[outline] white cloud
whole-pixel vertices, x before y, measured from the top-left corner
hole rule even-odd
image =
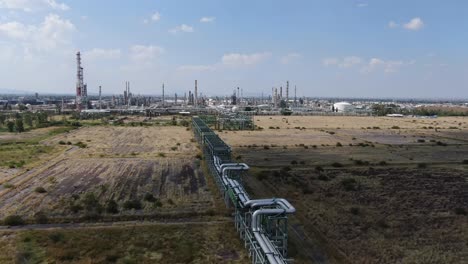
[[[180,32],[190,33],[194,31],[193,27],[185,24],[181,24],[183,25],[176,26],[175,28],[169,30],[170,33],[175,34],[179,33]]]
[[[216,18],[214,17],[202,17],[200,20],[200,22],[205,23],[207,23],[214,22]]]
[[[325,58],[322,62],[324,66],[332,66],[336,65],[341,68],[350,68],[356,65],[358,65],[362,63],[362,59],[360,57],[354,56],[347,56],[342,59],[334,58]]]
[[[190,71],[194,72],[209,71],[213,71],[217,68],[216,67],[215,65],[183,65],[177,68],[179,69],[177,70],[182,71]]]
[[[411,19],[409,22],[403,25],[404,28],[410,30],[416,31],[422,29],[424,27],[424,23],[421,18],[418,17]]]
[[[254,65],[255,65],[271,57],[271,53],[264,52],[264,53],[242,54],[236,53],[232,53],[223,55],[222,60],[222,64],[230,66]]]
[[[290,53],[281,58],[281,60],[280,60],[282,64],[289,64],[302,58],[302,55],[298,53]]]
[[[360,57],[354,56],[348,56],[350,57],[346,57],[337,65],[340,67],[345,68],[349,68],[359,64],[363,61],[362,60]]]
[[[17,9],[22,10],[26,12],[31,12],[40,10],[45,9],[49,9],[60,10],[65,11],[71,9],[66,4],[57,2],[56,0],[0,0],[0,8],[11,9]]]
[[[90,60],[107,59],[117,59],[121,57],[121,50],[119,49],[105,49],[95,48],[91,50],[86,52],[83,52],[83,57]]]
[[[164,49],[162,47],[150,45],[149,46],[139,45],[133,45],[130,49],[130,58],[135,61],[150,61],[164,53]]]
[[[159,12],[155,12],[151,17],[151,21],[154,21],[155,22],[160,20],[161,16]]]
[[[402,66],[407,66],[416,64],[415,60],[410,60],[412,61],[405,62],[401,60],[388,60],[388,61],[378,58],[371,58],[366,66],[360,70],[363,73],[369,73],[378,70],[382,70],[386,73],[393,73],[398,71]]]
[[[391,28],[396,28],[400,25],[399,24],[393,21],[391,21],[388,23],[388,27]]]
[[[0,24],[0,33],[15,41],[20,41],[20,44],[29,50],[33,49],[38,50],[50,50],[55,49],[60,46],[65,45],[70,43],[72,34],[75,30],[75,26],[68,20],[63,19],[59,16],[55,14],[50,14],[45,17],[43,22],[38,25],[25,25],[19,22],[14,21]]]
[[[337,65],[339,60],[336,58],[324,58],[322,62],[324,66],[328,66]]]
[[[361,8],[366,7],[369,5],[366,3],[359,3],[358,2],[357,7]]]

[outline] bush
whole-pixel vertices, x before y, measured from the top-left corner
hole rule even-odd
[[[46,214],[40,211],[38,212],[34,215],[35,221],[38,224],[47,224],[48,222],[48,218]]]
[[[315,170],[318,172],[323,172],[324,170],[322,166],[318,165],[315,167]]]
[[[350,213],[354,215],[359,215],[360,213],[360,209],[356,207],[351,207],[350,209]]]
[[[88,145],[84,143],[80,141],[76,143],[75,146],[78,146],[80,148],[86,148],[87,146]]]
[[[266,150],[270,149],[270,147],[266,145],[264,147],[265,151]]]
[[[455,213],[458,215],[466,215],[468,214],[466,210],[463,208],[455,208]]]
[[[462,164],[468,164],[468,159],[464,160],[463,159]]]
[[[381,166],[386,166],[387,164],[387,162],[385,161],[381,161],[377,164]]]
[[[123,205],[124,209],[130,210],[131,209],[140,210],[142,207],[141,202],[139,200],[133,199],[135,200],[131,200],[125,201]]]
[[[427,164],[425,163],[420,163],[418,164],[418,168],[424,169],[422,168],[427,168]]]
[[[24,225],[25,223],[21,216],[17,215],[10,215],[5,218],[3,222],[4,222],[5,225],[10,226],[17,226]]]
[[[35,192],[40,193],[46,193],[47,192],[44,187],[36,187],[34,190]]]
[[[336,147],[342,147],[342,144],[339,142],[337,142],[336,145]]]
[[[177,147],[171,147],[172,152],[173,151],[177,150]]]
[[[113,200],[111,200],[107,203],[106,208],[106,212],[112,214],[117,214],[119,212],[118,208],[118,204]]]
[[[417,142],[419,143],[423,143],[426,141],[423,139],[418,139]]]
[[[144,200],[148,202],[155,202],[157,199],[153,196],[154,195],[150,193],[146,193],[144,196]]]
[[[66,145],[66,142],[62,140],[58,142],[60,143],[58,144],[62,145]]]
[[[341,179],[341,183],[345,190],[348,191],[355,191],[357,188],[357,183],[355,179],[351,178],[346,178],[342,180]]]
[[[323,174],[320,174],[318,177],[319,180],[324,181],[329,181],[329,177]]]
[[[369,161],[355,160],[354,159],[354,164],[358,166],[360,166],[369,165]]]
[[[295,160],[293,160],[292,162],[291,160],[291,165],[296,165],[299,163]]]
[[[400,129],[400,127],[398,126],[392,126],[391,129]]]
[[[158,153],[158,156],[161,157],[165,157],[166,156],[165,153]]]
[[[338,162],[335,162],[330,165],[333,167],[343,167],[343,164],[342,164]]]
[[[436,145],[441,146],[447,146],[447,143],[441,142],[442,141],[438,141],[437,140]]]

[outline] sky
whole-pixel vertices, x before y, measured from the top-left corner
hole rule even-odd
[[[295,86],[299,96],[336,97],[434,98],[455,99],[468,99],[468,1],[460,0],[443,1],[437,0],[236,0],[98,0],[0,0],[0,89],[46,93],[73,94],[76,86],[76,51],[82,52],[82,64],[89,94],[96,94],[100,85],[104,94],[123,93],[126,81],[130,81],[132,92],[136,94],[161,94],[161,85],[165,82],[166,94],[182,94],[194,88],[194,80],[198,79],[199,91],[207,96],[231,94],[236,87],[241,87],[246,95],[270,95],[273,87],[285,86],[289,79],[291,95]]]

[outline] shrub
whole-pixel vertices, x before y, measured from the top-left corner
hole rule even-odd
[[[464,160],[463,159],[462,164],[468,164],[468,159]]]
[[[369,161],[355,160],[354,159],[354,164],[358,166],[360,166],[369,165]]]
[[[9,183],[4,183],[3,186],[5,188],[12,188],[15,186],[13,184]]]
[[[25,223],[21,216],[17,215],[10,215],[5,218],[3,222],[4,222],[5,225],[10,226],[17,226],[24,225]]]
[[[35,212],[34,219],[35,217],[35,222],[38,224],[47,224],[48,222],[48,218],[46,214],[41,211],[40,211],[36,213]]]
[[[117,214],[119,212],[118,208],[118,204],[113,200],[111,200],[107,203],[106,208],[106,212],[112,214]]]
[[[360,213],[360,209],[356,207],[351,207],[350,209],[350,213],[354,215],[359,215]]]
[[[354,191],[358,188],[356,187],[357,183],[356,180],[352,178],[344,178],[346,179],[342,179],[341,182],[342,185],[346,191]]]
[[[46,193],[47,192],[44,187],[36,187],[34,190],[35,192],[40,193]]]
[[[63,241],[64,237],[65,236],[61,233],[57,232],[58,233],[53,233],[49,234],[49,238],[53,243],[57,243]]]
[[[158,156],[161,157],[165,157],[166,156],[165,153],[160,152],[159,154],[158,152]]]
[[[238,155],[234,158],[239,161],[240,160],[242,159],[242,156],[240,155]]]
[[[315,170],[319,172],[323,172],[324,170],[322,166],[318,165],[315,167]]]
[[[442,141],[438,141],[437,140],[436,145],[441,146],[447,146],[447,143],[441,142]]]
[[[154,195],[150,193],[146,193],[144,196],[144,200],[148,202],[155,202],[156,200],[157,199],[153,196]]]
[[[123,207],[128,210],[131,209],[140,210],[142,207],[141,202],[139,200],[133,199],[135,200],[129,200],[124,202]]]
[[[386,166],[387,164],[387,162],[385,161],[381,161],[377,164],[381,166]]]
[[[261,170],[263,171],[257,171],[259,172],[255,173],[256,178],[261,181],[265,180],[268,176],[269,172],[267,171]]]
[[[84,143],[80,141],[76,143],[75,146],[78,146],[80,148],[86,148],[87,146],[88,145]]]
[[[466,215],[468,214],[466,210],[463,208],[455,208],[455,213],[458,215]]]
[[[66,142],[62,140],[58,142],[60,143],[58,144],[62,145],[66,145]]]
[[[419,143],[423,143],[426,141],[423,139],[418,139],[417,142]]]
[[[293,160],[292,162],[291,160],[291,165],[296,165],[299,163],[295,160]]]
[[[318,177],[319,180],[324,181],[329,181],[329,177],[323,174],[320,174]]]
[[[333,167],[343,167],[343,164],[342,164],[338,162],[335,162],[330,165]]]
[[[269,146],[265,145],[264,144],[264,149],[267,150],[270,148]]]
[[[427,168],[427,164],[425,163],[420,163],[418,164],[418,168],[424,169],[422,168]]]
[[[336,147],[342,147],[342,144],[339,142],[337,142],[336,145]]]
[[[398,126],[392,126],[391,129],[400,129],[400,127]]]
[[[172,152],[173,151],[177,150],[177,147],[171,147]]]
[[[83,207],[79,204],[71,204],[69,209],[71,209],[69,210],[73,213],[77,213],[82,210],[83,210]]]

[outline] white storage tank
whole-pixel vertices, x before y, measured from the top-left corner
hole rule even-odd
[[[337,102],[339,103],[335,103],[334,106],[335,112],[351,112],[355,109],[353,105],[347,102]]]

